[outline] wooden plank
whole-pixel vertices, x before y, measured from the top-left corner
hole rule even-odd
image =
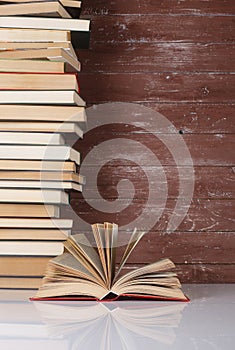
[[[109,73],[105,74],[101,73],[82,73],[80,76],[81,92],[82,97],[89,103],[93,104],[96,103],[121,101],[124,102],[177,102],[183,102],[226,103],[233,103],[235,92],[235,76],[231,74],[203,73],[141,73],[132,74],[126,73]]]
[[[140,17],[139,12],[135,15],[112,15],[106,16],[100,15],[91,17],[92,23],[92,31],[91,42],[111,42],[115,39],[116,42],[130,42],[133,44],[140,42],[156,43],[163,42],[199,42],[203,43],[214,42],[220,42],[230,43],[234,41],[235,34],[234,27],[234,20],[233,16],[222,15],[204,16],[200,16],[188,15],[186,16],[170,14],[162,15],[141,15]]]
[[[126,159],[126,165],[133,165],[132,161],[127,161],[131,157],[135,156],[135,160],[136,164],[150,165],[154,166],[151,159],[148,161],[148,150],[154,153],[160,162],[162,166],[169,165],[176,166],[176,162],[169,150],[177,152],[179,141],[179,134],[165,134],[163,135],[143,133],[130,133],[126,127],[124,132],[112,133],[110,129],[115,128],[115,124],[101,127],[102,132],[97,129],[87,134],[84,140],[78,140],[74,147],[82,153],[84,159],[87,153],[89,153],[93,147],[105,141],[117,138],[120,145],[119,149],[113,145],[109,145],[110,161],[115,158]],[[185,158],[184,154],[178,153],[177,162],[177,166],[184,166],[191,165],[192,159],[195,166],[234,166],[234,158],[235,140],[233,134],[184,134],[182,136],[188,148],[192,158]],[[96,165],[101,163],[97,158],[97,154],[93,152],[90,156],[89,160],[86,165]],[[125,140],[135,141],[126,148],[122,146],[121,138]],[[164,143],[161,142],[161,136]]]
[[[137,246],[135,250],[128,260],[128,264],[147,264],[167,257],[173,260],[177,264],[228,264],[226,263],[235,264],[235,232],[198,233],[194,232],[190,233],[186,232],[175,232],[168,234],[156,232],[150,232],[143,237],[141,241]],[[118,247],[118,253],[117,260],[119,263],[121,257],[124,252],[125,247],[123,246]]]
[[[190,205],[187,215],[177,229],[177,231],[189,232],[202,231],[209,232],[224,231],[234,231],[235,223],[234,225],[235,200],[231,199],[193,199]],[[73,209],[82,219],[88,223],[103,222],[108,221],[117,223],[121,226],[126,225],[132,222],[137,218],[140,217],[146,204],[147,198],[135,199],[128,205],[129,201],[120,198],[120,202],[125,209],[120,212],[108,213],[102,211],[102,203],[99,199],[89,200],[90,205],[83,199],[81,194],[75,193],[71,193],[71,200],[70,202]],[[174,212],[176,200],[169,198],[163,208],[161,201],[156,200],[155,204],[149,207],[145,216],[145,222],[147,223],[137,228],[145,230],[150,219],[159,214],[160,218],[152,229],[154,231],[167,231],[167,225]],[[177,215],[184,214],[185,206],[186,204],[184,199],[179,199],[179,205],[182,211]],[[86,227],[82,224],[76,224],[76,219],[74,222],[74,229],[76,233],[76,227],[79,227],[79,233]],[[65,208],[62,216],[71,216],[70,208]],[[109,198],[110,202],[117,198]],[[95,208],[100,208],[100,210],[96,210]],[[162,208],[163,210],[163,214],[161,214]]]
[[[188,104],[180,103],[175,104],[171,103],[162,103],[143,103],[147,107],[153,109],[160,113],[164,116],[175,126],[177,130],[181,131],[180,130],[184,133],[208,133],[206,134],[214,133],[218,134],[229,133],[235,133],[235,125],[234,121],[235,109],[235,105],[231,104],[211,104],[197,103],[199,104],[192,103]],[[143,128],[146,124],[143,120]]]
[[[176,267],[176,271],[178,275],[181,282],[184,283],[235,283],[235,273],[234,275],[235,264],[177,264]],[[133,265],[127,264],[124,269],[123,273],[129,272],[129,271],[142,266],[143,265]]]
[[[217,134],[230,134],[235,133],[235,125],[234,121],[235,109],[235,104],[226,104],[196,103],[166,103],[144,102],[140,105],[152,110],[152,114],[155,111],[161,114],[166,118],[167,118],[172,125],[164,129],[166,133],[177,133],[190,134],[194,133]],[[152,119],[145,118],[144,111],[142,113],[142,120],[136,123],[135,116],[133,113],[133,121],[139,128],[146,129],[150,128],[152,130],[154,124]],[[107,118],[101,118],[92,112],[93,108],[89,109],[87,108],[86,112],[88,116],[89,123],[99,118],[101,125],[104,121],[107,122]],[[113,131],[124,132],[124,125],[120,126],[116,123]],[[64,136],[68,143],[74,142],[74,137],[72,138],[70,134]],[[109,117],[110,123],[112,123],[112,116]],[[162,129],[158,128],[157,132],[162,132]],[[87,132],[85,139],[90,136]]]
[[[134,46],[131,42],[125,43],[115,42],[108,43],[92,42],[90,50],[82,50],[78,51],[79,58],[83,64],[83,72],[92,73],[106,73],[113,72],[111,73],[165,72],[183,72],[187,71],[206,72],[233,72],[235,69],[235,44],[221,43],[171,43],[136,43]]]
[[[148,196],[149,186],[149,182],[146,173],[148,173],[151,179],[155,179],[157,175],[161,173],[162,169],[159,167],[150,166],[146,167],[133,166],[126,166],[117,161],[112,161],[112,165],[104,166],[100,171],[97,180],[94,185],[94,175],[97,167],[91,166],[86,170],[86,179],[85,198],[94,198],[94,193],[97,189],[97,185],[101,195],[105,198],[114,198],[118,196],[117,189],[118,182],[124,179],[131,181],[135,189],[135,198],[145,198]],[[235,198],[234,177],[234,167],[194,167],[194,198]],[[178,181],[179,173],[176,167],[166,166],[163,170],[167,179],[168,193],[168,198],[178,198]],[[159,177],[156,184],[156,188],[158,192],[158,198],[164,197],[163,185],[166,182]],[[187,167],[181,180],[186,182],[188,179]],[[122,198],[128,198],[128,194],[125,190],[122,194]]]
[[[172,0],[144,0],[146,1],[138,0],[115,0],[111,1],[105,0],[96,0],[95,5],[93,0],[85,0],[82,5],[82,14],[85,15],[104,15],[102,16],[113,14],[140,14],[138,13],[147,14],[166,14],[170,13],[175,14],[193,14],[197,15],[204,14],[235,14],[235,4],[233,0],[207,0],[209,1],[201,0],[186,0],[182,1]]]

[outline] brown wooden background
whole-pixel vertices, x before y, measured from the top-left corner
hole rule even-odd
[[[194,160],[196,181],[194,197],[187,216],[176,232],[167,234],[164,230],[164,222],[168,217],[177,196],[174,184],[174,170],[169,161],[165,161],[166,171],[173,182],[170,188],[170,195],[163,217],[153,231],[147,235],[129,262],[129,267],[153,261],[162,257],[170,257],[176,263],[182,282],[235,282],[234,193],[234,139],[235,125],[233,121],[234,103],[235,37],[234,24],[235,0],[112,0],[83,0],[82,17],[92,19],[92,30],[90,50],[80,50],[78,54],[84,68],[80,76],[81,94],[89,105],[107,102],[135,102],[159,111],[168,118],[183,135]],[[101,171],[99,178],[100,191],[106,199],[112,200],[116,195],[115,186],[118,180],[128,177],[136,186],[136,196],[132,205],[121,217],[105,215],[94,210],[88,206],[80,195],[71,194],[72,205],[82,217],[91,223],[104,220],[116,220],[120,223],[125,223],[131,215],[137,215],[141,211],[148,188],[144,176],[135,164],[129,164],[120,161],[111,163]],[[123,130],[105,127],[77,143],[77,148],[84,154],[97,142],[114,137],[116,133],[124,133],[139,140],[147,135],[135,132],[131,128]],[[152,149],[156,146],[153,139]]]

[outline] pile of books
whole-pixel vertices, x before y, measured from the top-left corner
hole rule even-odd
[[[49,259],[63,252],[63,242],[70,234],[73,224],[72,220],[63,219],[60,214],[61,205],[69,204],[69,195],[65,190],[74,190],[81,191],[85,180],[77,171],[81,155],[66,143],[64,136],[69,133],[75,133],[76,137],[83,137],[82,127],[86,121],[85,103],[79,95],[79,88],[77,73],[81,68],[71,40],[71,34],[75,32],[75,37],[89,32],[90,20],[78,19],[82,2],[75,0],[47,1],[5,0],[0,5],[0,288],[38,288]]]

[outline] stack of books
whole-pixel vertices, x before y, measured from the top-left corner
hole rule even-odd
[[[76,0],[46,1],[5,0],[0,6],[0,288],[39,288],[49,258],[63,253],[63,242],[71,232],[73,222],[60,217],[60,206],[69,203],[69,195],[65,190],[74,190],[81,191],[86,179],[76,172],[80,161],[80,154],[65,143],[64,135],[74,133],[79,137],[83,136],[82,128],[86,120],[85,103],[79,95],[79,87],[77,73],[80,69],[80,64],[71,41],[71,33],[89,33],[90,21],[79,19],[81,2]]]

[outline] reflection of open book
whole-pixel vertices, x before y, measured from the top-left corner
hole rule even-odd
[[[43,322],[47,324],[49,335],[53,338],[63,337],[63,339],[67,339],[70,346],[68,350],[86,349],[109,350],[113,349],[118,350],[126,350],[139,348],[139,342],[143,342],[148,349],[156,349],[157,342],[168,345],[173,343],[175,339],[175,335],[174,328],[179,326],[181,318],[181,314],[186,305],[185,303],[168,303],[132,301],[133,302],[123,301],[121,302],[100,303],[88,302],[79,302],[53,303],[45,302],[35,303],[35,306],[40,313]]]
[[[130,272],[120,277],[120,274],[124,265],[137,244],[143,236],[143,232],[134,231],[131,237],[117,269],[115,271],[116,263],[116,250],[118,243],[118,226],[115,224],[105,223],[92,225],[93,234],[97,245],[97,249],[93,248],[90,242],[84,234],[75,235],[68,238],[64,245],[67,251],[49,262],[43,283],[36,295],[35,299],[59,298],[70,297],[105,299],[119,299],[124,297],[139,298],[155,298],[162,299],[187,300],[181,289],[181,286],[176,274],[170,270],[176,267],[170,259],[163,259]]]

